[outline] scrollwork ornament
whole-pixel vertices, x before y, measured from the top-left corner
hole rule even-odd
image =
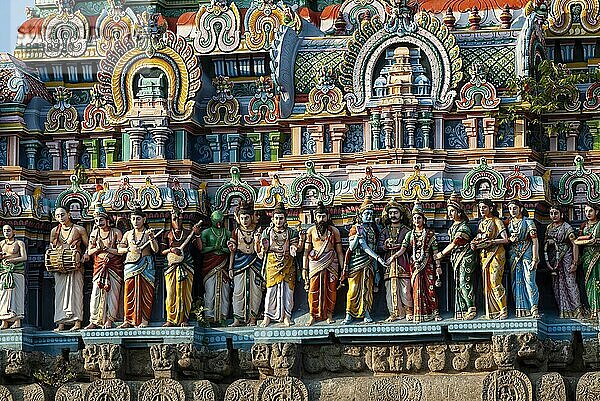
[[[57,391],[55,397],[55,401],[83,401],[83,392],[80,385],[76,384],[65,384],[60,387]]]
[[[577,401],[595,401],[600,399],[600,373],[596,372],[589,372],[582,375],[577,384],[576,395]]]
[[[202,380],[194,382],[193,399],[195,401],[217,401],[222,399],[222,394],[218,386],[207,380]]]
[[[260,383],[256,390],[255,396],[255,400],[268,401],[277,401],[287,399],[297,401],[309,401],[307,388],[300,380],[294,377],[269,377]]]
[[[11,393],[8,389],[7,387],[0,385],[0,400],[5,401],[14,401],[14,399]]]
[[[195,24],[197,31],[193,42],[195,50],[201,54],[209,54],[216,50],[226,53],[235,51],[240,45],[241,20],[239,11],[235,3],[221,0],[211,0],[210,6],[202,5],[196,15]]]
[[[183,386],[177,380],[166,378],[161,379],[152,379],[143,383],[139,390],[138,401],[153,401],[158,399],[172,401],[185,401],[185,394]]]
[[[555,372],[543,374],[536,382],[536,401],[566,401],[566,389],[564,380],[560,374]]]
[[[87,51],[87,42],[90,30],[87,18],[79,11],[74,12],[74,0],[54,0],[58,7],[58,12],[52,13],[44,19],[41,31],[43,40],[45,55],[50,58],[67,57],[80,57]]]
[[[390,377],[378,379],[373,382],[369,391],[369,400],[389,401],[402,400],[420,401],[422,397],[422,386],[419,380],[415,377],[404,375],[400,375],[395,377]]]
[[[140,203],[141,208],[144,209],[149,208],[154,209],[158,209],[162,206],[163,202],[162,196],[160,190],[157,186],[152,183],[150,176],[147,176],[144,185],[138,189],[137,194],[137,198]]]
[[[224,401],[255,401],[254,394],[256,384],[252,381],[244,379],[239,379],[241,380],[237,380],[228,386],[225,395]]]
[[[216,90],[216,94],[208,101],[206,115],[204,118],[204,122],[210,125],[214,125],[222,123],[226,125],[235,125],[239,123],[241,117],[239,113],[239,101],[232,95],[231,91],[234,85],[232,81],[230,81],[229,77],[219,75],[212,80],[213,85]]]
[[[308,102],[306,106],[306,112],[309,114],[319,114],[325,112],[331,114],[339,114],[344,111],[345,104],[343,100],[343,95],[340,89],[335,86],[336,77],[332,68],[327,66],[323,66],[320,71],[319,80],[315,87],[310,90],[308,97]]]
[[[523,373],[516,370],[500,370],[489,373],[483,381],[482,401],[500,401],[504,400],[519,401],[532,401],[532,387],[529,378]]]
[[[85,392],[85,401],[131,401],[131,394],[128,386],[122,379],[111,379],[107,380],[97,380],[91,383]]]

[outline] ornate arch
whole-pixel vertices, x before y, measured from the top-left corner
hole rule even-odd
[[[583,184],[586,188],[586,197],[587,201],[595,203],[600,202],[600,178],[596,173],[585,168],[584,163],[584,158],[578,154],[574,159],[575,169],[572,171],[567,172],[559,179],[559,193],[556,199],[562,204],[573,204],[575,195],[574,188],[579,184]]]
[[[154,209],[158,209],[162,206],[163,202],[162,196],[160,190],[157,186],[152,183],[150,176],[147,176],[144,185],[137,190],[137,199],[142,209],[148,208]]]
[[[86,52],[89,33],[89,24],[87,19],[79,10],[74,12],[75,0],[54,0],[59,11],[49,15],[45,18],[41,29],[44,47],[44,52],[46,56],[51,58],[64,57],[78,57],[82,55]]]
[[[306,169],[305,173],[296,177],[293,181],[290,187],[289,206],[292,207],[299,207],[302,203],[302,198],[306,190],[310,188],[316,189],[318,193],[318,200],[323,202],[324,205],[329,205],[333,203],[334,195],[331,183],[325,176],[320,173],[316,173],[314,162],[309,160],[305,162]]]
[[[421,174],[421,167],[419,164],[415,164],[413,173],[405,177],[403,185],[400,194],[403,200],[418,200],[431,199],[434,192],[429,179],[425,174]]]
[[[390,17],[386,25],[377,17],[363,22],[355,32],[348,44],[343,63],[340,66],[340,81],[347,93],[345,97],[349,111],[356,113],[363,112],[372,97],[371,88],[376,63],[387,48],[400,44],[410,44],[422,49],[432,68],[432,95],[436,101],[434,108],[444,110],[449,109],[456,95],[455,87],[462,78],[462,61],[459,48],[454,37],[445,25],[441,23],[427,12],[423,12],[415,25],[413,14],[405,20],[398,16]],[[365,78],[360,80],[352,79],[358,76]]]
[[[341,6],[339,13],[343,16],[346,26],[347,31],[351,32],[360,25],[360,21],[367,11],[372,18],[376,16],[381,20],[385,20],[386,14],[386,8],[390,5],[380,0],[345,0]]]
[[[111,49],[113,43],[131,36],[133,34],[135,25],[139,23],[137,18],[133,11],[129,8],[123,9],[124,0],[108,0],[109,4],[109,8],[104,8],[101,13],[96,22],[96,38],[97,36],[96,49],[98,55],[105,56]]]
[[[111,206],[113,210],[118,211],[122,210],[126,208],[132,211],[133,205],[136,199],[136,193],[134,189],[131,185],[128,177],[124,176],[121,180],[121,182],[119,186],[116,190],[113,196]]]
[[[72,95],[71,91],[64,87],[60,86],[56,88],[54,95],[56,102],[48,111],[45,123],[45,132],[76,132],[79,125],[77,109],[69,103],[71,101]]]
[[[273,0],[253,0],[245,16],[244,26],[245,34],[245,44],[248,49],[253,51],[262,50],[270,50],[276,35],[282,25],[288,26],[300,33],[302,23],[298,14],[287,5],[281,2],[276,2]]]
[[[509,399],[513,401],[531,401],[533,396],[532,389],[532,385],[530,379],[523,373],[517,370],[498,370],[488,374],[483,381],[483,388],[481,397],[482,401],[493,401],[505,399]]]
[[[480,158],[480,163],[467,173],[463,179],[461,195],[464,200],[475,200],[477,184],[481,181],[488,181],[491,186],[491,195],[493,199],[503,199],[506,192],[504,177],[493,168],[487,164],[487,160],[484,158]]]
[[[215,194],[215,210],[225,211],[231,206],[231,199],[238,197],[247,202],[256,202],[256,190],[244,181],[242,182],[239,168],[234,166],[230,168],[231,177],[230,181],[218,188]]]
[[[531,198],[532,192],[530,186],[530,179],[520,171],[520,167],[516,165],[513,172],[506,178],[505,185],[506,190],[505,199],[513,199],[517,198],[522,199],[527,199]]]
[[[132,112],[133,104],[133,80],[136,73],[145,68],[157,68],[165,73],[168,83],[168,93],[167,100],[172,120],[181,121],[188,119],[193,114],[196,94],[201,88],[201,70],[191,45],[183,38],[170,31],[166,31],[166,22],[161,23],[161,16],[157,14],[151,15],[145,12],[138,18],[144,26],[136,27],[135,43],[130,40],[116,42],[105,58],[101,60],[98,74],[101,90],[109,102],[107,109],[112,123],[121,124],[126,122],[128,114]]]
[[[89,215],[89,210],[92,203],[92,198],[89,192],[80,187],[79,177],[74,174],[70,176],[71,186],[59,194],[55,202],[55,209],[61,207],[68,211],[70,210],[70,205],[74,203],[79,205],[82,219],[87,220],[93,219],[90,213]]]
[[[248,104],[248,114],[244,116],[244,122],[249,125],[254,125],[262,122],[266,124],[272,124],[276,123],[279,117],[279,95],[275,95],[273,80],[268,76],[260,76],[256,81],[256,93],[250,100]]]
[[[196,15],[195,22],[196,31],[193,42],[194,48],[199,54],[207,54],[217,50],[226,53],[235,51],[240,45],[241,20],[239,11],[236,5],[233,1],[228,5],[228,0],[211,0],[210,6],[202,5]]]
[[[549,28],[552,33],[556,35],[564,35],[571,29],[573,22],[573,17],[571,13],[571,7],[578,3],[582,8],[579,22],[585,31],[592,33],[600,32],[600,5],[597,0],[555,0],[551,2],[548,19],[549,23]]]
[[[239,111],[240,107],[239,102],[230,91],[233,89],[234,83],[226,76],[220,75],[212,79],[212,83],[216,90],[216,94],[207,102],[206,116],[204,116],[204,123],[210,125],[220,124],[231,125],[235,125],[239,123],[241,116]]]
[[[371,196],[371,199],[374,201],[382,200],[385,195],[385,188],[381,180],[373,175],[371,166],[367,166],[365,169],[365,177],[361,178],[358,182],[356,187],[353,193],[355,200],[359,201],[363,201],[367,196]]]
[[[90,103],[85,108],[81,125],[81,130],[86,132],[99,130],[100,131],[106,131],[111,129],[108,119],[108,116],[105,108],[106,102],[104,97],[97,84],[90,90],[91,96]]]
[[[475,107],[476,99],[477,95],[481,96],[481,103],[480,107],[484,109],[495,109],[500,103],[500,98],[497,97],[496,89],[492,83],[487,82],[484,71],[482,71],[483,66],[479,63],[474,63],[470,69],[471,79],[460,89],[459,100],[456,101],[457,108],[460,110],[468,110]]]
[[[584,109],[588,111],[592,111],[596,110],[600,108],[600,82],[596,82],[591,84],[586,91],[585,98],[583,105]]]

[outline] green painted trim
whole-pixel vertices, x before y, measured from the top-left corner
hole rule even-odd
[[[176,159],[182,160],[188,157],[187,152],[188,135],[186,131],[182,130],[179,130],[174,132],[175,138],[175,144],[176,148],[175,155]]]
[[[130,145],[130,138],[129,134],[125,133],[122,133],[122,151],[121,160],[124,161],[129,161],[131,152]]]
[[[99,166],[99,143],[98,139],[85,139],[84,138],[83,143],[87,150],[90,155],[90,167],[93,168],[98,168]]]

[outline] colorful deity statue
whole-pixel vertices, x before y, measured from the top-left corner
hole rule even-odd
[[[223,226],[224,214],[219,211],[214,211],[211,215],[211,226],[201,232],[203,261],[202,272],[204,288],[204,297],[205,317],[210,321],[218,324],[226,320],[229,312],[230,296],[230,278],[228,273],[229,261],[229,249],[227,243],[231,236],[231,232]]]
[[[374,322],[371,315],[373,302],[374,282],[378,262],[387,268],[386,261],[375,252],[378,240],[378,232],[374,220],[374,206],[370,197],[366,197],[357,212],[356,223],[351,227],[349,235],[349,248],[346,254],[344,269],[342,273],[342,281],[347,277],[348,285],[346,316],[342,324],[350,324],[355,318],[363,318],[365,323]]]
[[[506,259],[504,244],[508,244],[508,237],[506,229],[498,214],[496,207],[490,199],[483,199],[478,202],[478,208],[481,219],[478,226],[478,233],[471,242],[471,250],[479,250],[482,268],[483,282],[483,288],[486,311],[486,317],[489,319],[506,319],[508,316],[506,293],[502,281]]]
[[[120,254],[126,254],[124,269],[125,288],[124,293],[124,322],[118,328],[129,328],[133,326],[142,327],[148,327],[154,300],[155,276],[156,272],[154,254],[159,251],[159,245],[156,237],[160,232],[156,234],[146,225],[146,215],[140,207],[136,206],[129,216],[133,228],[125,233],[118,247]]]
[[[536,272],[539,261],[537,230],[533,221],[528,218],[527,212],[522,203],[518,200],[513,200],[508,203],[508,209],[511,216],[507,226],[510,244],[508,251],[508,258],[512,279],[513,297],[514,295],[516,306],[516,317],[529,317],[540,318],[538,307],[539,297],[539,293],[536,281]]]
[[[584,272],[584,282],[592,319],[597,319],[600,311],[600,225],[599,221],[600,213],[600,205],[588,203],[584,210],[587,222],[583,223],[580,231],[581,235],[575,240],[575,244],[583,247],[582,258],[581,256]]]
[[[296,277],[295,257],[302,248],[303,243],[297,230],[288,227],[286,211],[282,203],[278,202],[273,211],[271,225],[262,232],[259,251],[259,255],[263,260],[263,275],[266,280],[265,316],[261,326],[266,327],[273,321],[283,322],[286,327],[293,324],[292,318],[293,300]]]
[[[544,255],[546,263],[551,272],[552,278],[552,285],[555,297],[559,310],[559,314],[561,318],[578,318],[582,317],[582,311],[580,295],[576,279],[576,273],[579,256],[579,248],[575,243],[576,237],[574,230],[565,220],[565,215],[563,209],[556,204],[551,206],[549,211],[551,222],[546,229],[544,248]]]
[[[51,240],[50,251],[59,252],[63,255],[63,259],[68,259],[70,267],[63,266],[63,270],[54,272],[55,284],[55,309],[54,320],[57,325],[55,331],[63,331],[66,324],[73,324],[71,330],[80,330],[83,317],[83,288],[84,284],[82,268],[82,250],[88,246],[88,236],[84,227],[73,223],[70,213],[60,207],[55,210],[54,215],[59,224],[51,230],[50,236]]]
[[[406,235],[399,250],[391,256],[390,262],[403,255],[409,250],[411,251],[411,281],[413,304],[413,321],[422,322],[434,320],[441,320],[435,288],[441,286],[441,277],[442,272],[439,261],[434,258],[438,250],[435,233],[425,227],[426,217],[420,203],[416,202],[412,211],[413,228]]]
[[[0,242],[0,321],[2,321],[1,329],[16,329],[21,327],[21,323],[24,316],[25,284],[25,263],[27,260],[27,254],[26,247],[24,242],[15,238],[15,233],[13,228],[10,224],[5,224],[2,229],[5,239]]]
[[[92,290],[90,302],[90,323],[85,329],[93,329],[98,327],[111,328],[114,322],[118,321],[123,281],[123,259],[118,250],[118,245],[122,238],[122,234],[120,230],[109,225],[109,217],[103,206],[98,206],[94,213],[94,228],[91,232],[87,251],[87,255],[93,258],[94,263],[93,267]]]
[[[386,299],[388,310],[390,315],[387,320],[389,322],[405,318],[410,322],[413,318],[413,305],[412,290],[410,282],[410,263],[408,255],[405,253],[395,259],[391,260],[389,266],[385,269],[384,276],[384,280],[386,291]],[[404,207],[393,198],[385,207],[381,219],[384,225],[384,227],[379,238],[379,243],[378,247],[381,252],[385,252],[385,258],[390,259],[391,255],[400,249],[403,241],[406,235],[410,230],[406,223],[406,212]]]
[[[304,248],[304,261],[302,274],[308,296],[308,300],[310,316],[306,326],[312,325],[316,320],[325,320],[329,323],[334,323],[333,314],[335,306],[340,270],[344,265],[344,256],[341,244],[341,238],[339,230],[332,225],[328,211],[323,202],[319,202],[315,212],[315,224],[307,230]]]
[[[436,255],[436,259],[440,260],[450,253],[451,266],[454,273],[455,289],[455,319],[460,320],[470,320],[476,317],[475,297],[474,288],[474,276],[477,260],[474,250],[469,246],[473,236],[472,232],[468,225],[468,218],[461,203],[459,196],[453,192],[447,202],[447,210],[448,218],[453,222],[448,231],[450,242],[443,250]]]
[[[233,282],[233,295],[232,302],[234,322],[230,325],[234,327],[244,324],[252,325],[256,324],[260,306],[263,298],[264,278],[261,271],[262,261],[257,255],[260,239],[260,234],[254,209],[253,203],[242,201],[237,206],[234,213],[235,219],[238,225],[232,232],[228,245],[231,255],[229,261],[229,275]]]
[[[162,254],[166,256],[167,264],[164,272],[166,293],[165,305],[167,318],[164,327],[177,326],[187,326],[192,304],[192,292],[194,273],[194,263],[190,251],[191,246],[201,249],[202,245],[200,237],[201,233],[199,224],[194,225],[191,230],[184,229],[182,211],[175,207],[171,212],[171,229],[162,237]]]

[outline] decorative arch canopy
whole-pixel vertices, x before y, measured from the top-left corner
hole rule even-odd
[[[484,181],[488,181],[491,186],[490,190],[491,190],[490,196],[494,199],[503,199],[506,192],[504,176],[487,164],[487,160],[482,157],[479,164],[466,174],[463,179],[461,195],[464,200],[475,200],[476,196],[476,189],[479,182]]]
[[[257,197],[256,190],[246,182],[241,180],[241,177],[239,168],[234,166],[230,168],[231,180],[218,188],[215,194],[215,210],[226,211],[231,205],[231,200],[236,197],[248,202],[254,203]]]
[[[600,202],[600,178],[596,173],[585,168],[584,163],[584,158],[578,154],[574,160],[575,170],[567,172],[559,179],[559,193],[556,199],[562,204],[573,204],[575,197],[575,189],[577,185],[582,184],[585,186],[586,190],[585,192],[587,201],[594,203]]]
[[[302,204],[303,196],[307,189],[312,188],[317,189],[317,196],[318,200],[323,202],[324,205],[329,205],[333,203],[334,195],[331,183],[323,174],[316,172],[314,162],[309,160],[305,162],[306,169],[305,173],[295,178],[290,187],[289,206],[292,207],[298,207]]]

